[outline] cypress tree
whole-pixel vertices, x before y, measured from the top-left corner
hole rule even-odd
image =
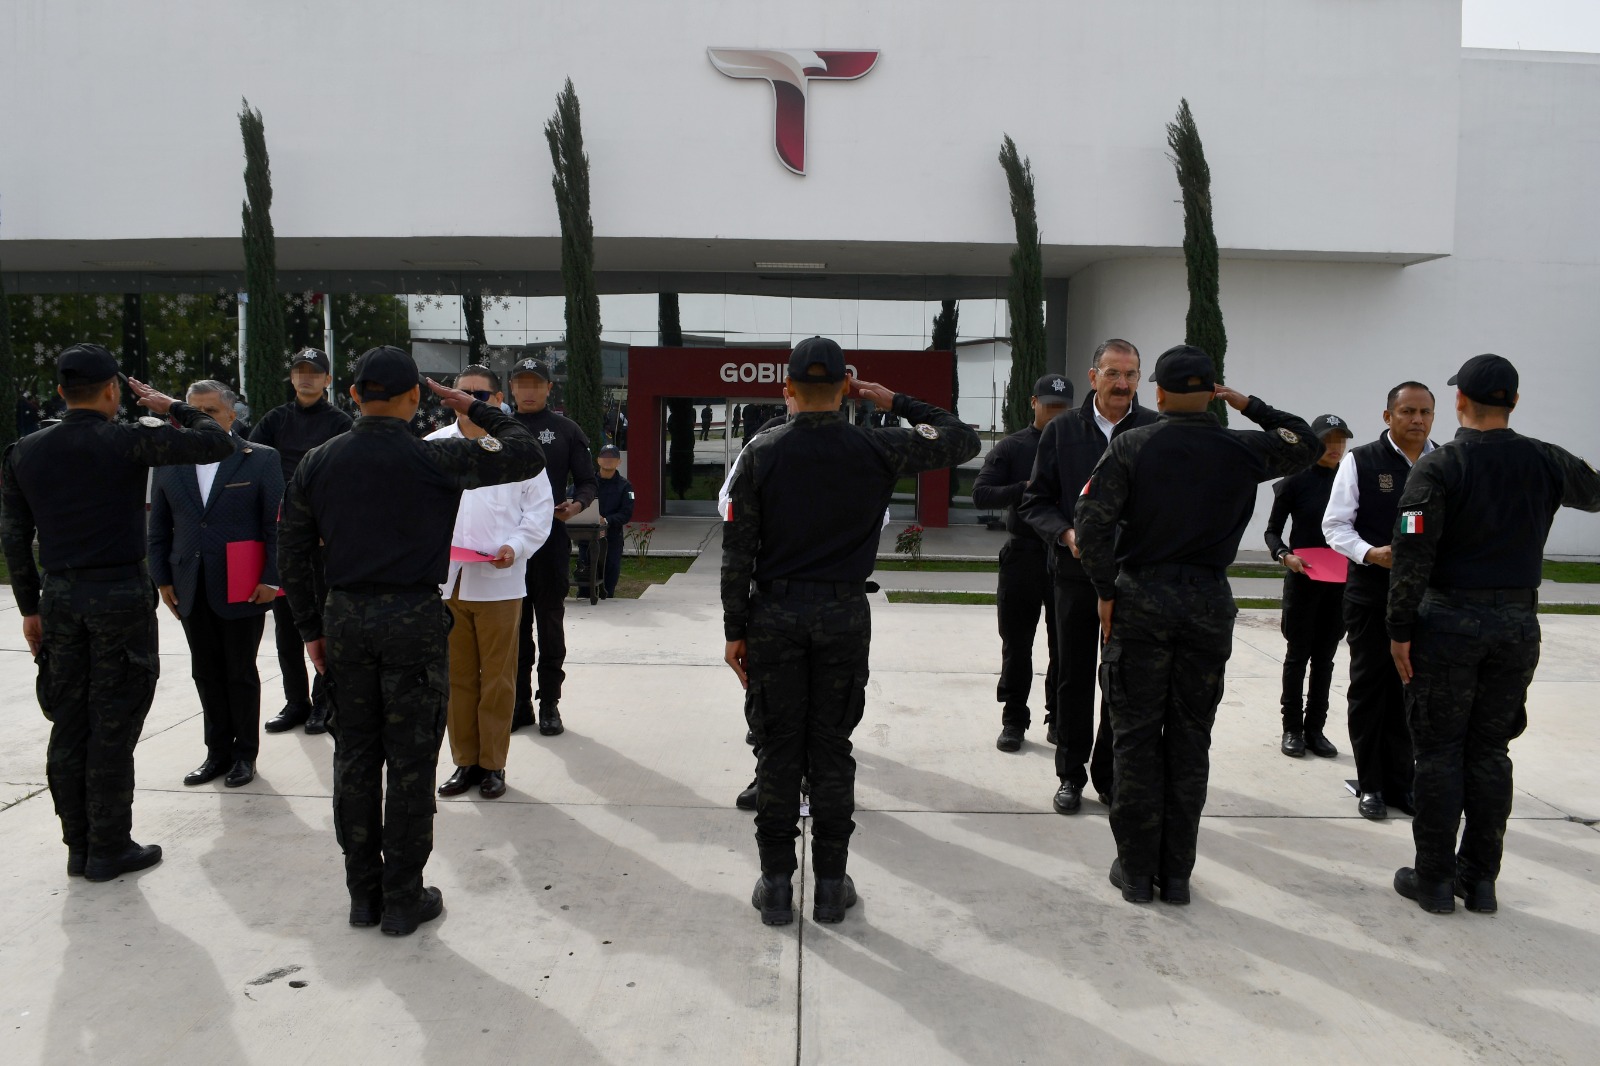
[[[468,345],[468,363],[482,365],[488,348],[486,338],[483,295],[479,293],[462,295],[462,310]]]
[[[566,297],[565,312],[568,370],[566,412],[580,427],[596,449],[603,439],[600,311],[593,269],[593,226],[591,217],[588,160],[583,148],[579,102],[570,78],[557,98],[557,110],[544,128],[553,163],[553,186],[562,232],[561,254],[562,274]]]
[[[959,397],[959,376],[957,362],[954,358],[958,333],[959,308],[957,299],[941,300],[941,311],[933,318],[930,348],[935,351],[948,351],[952,353],[952,398],[950,408],[952,414],[957,413]]]
[[[1003,423],[1007,433],[1018,431],[1033,419],[1028,401],[1034,384],[1045,368],[1045,330],[1044,326],[1042,264],[1031,162],[1019,156],[1012,139],[1006,135],[999,158],[1007,177],[1018,245],[1012,255],[1007,300],[1011,326],[1012,365],[1003,405]]]
[[[272,195],[269,161],[261,113],[244,102],[239,118],[244,143],[246,164],[244,172],[246,195],[242,211],[242,234],[245,262],[245,286],[249,297],[246,307],[246,366],[242,384],[256,420],[282,399],[287,338],[283,306],[277,284],[275,240],[270,214]]]
[[[1214,231],[1209,169],[1195,122],[1187,99],[1182,99],[1175,121],[1166,125],[1167,139],[1182,194],[1184,210],[1184,233],[1183,248],[1190,301],[1186,318],[1185,343],[1203,349],[1214,361],[1217,383],[1223,383],[1227,339],[1219,298],[1219,253]],[[1210,409],[1227,425],[1228,408],[1220,401],[1213,401]]]
[[[693,481],[695,434],[694,404],[690,398],[674,398],[669,400],[667,409],[668,449],[668,470],[670,487],[680,500],[684,498]],[[681,347],[683,343],[678,293],[659,293],[658,298],[658,324],[659,344],[664,347]]]
[[[0,274],[0,446],[8,445],[17,438],[16,408],[20,400],[14,355],[12,345],[8,301],[4,287],[3,274]]]

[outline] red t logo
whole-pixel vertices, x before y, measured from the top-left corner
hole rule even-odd
[[[733,78],[766,80],[773,86],[775,101],[775,149],[781,162],[796,174],[805,175],[807,85],[812,80],[852,80],[862,77],[874,67],[880,53],[875,50],[832,50],[708,48],[709,60],[719,71]]]

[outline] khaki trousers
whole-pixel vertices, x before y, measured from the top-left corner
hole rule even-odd
[[[454,765],[466,767],[476,765],[487,770],[505,770],[513,713],[518,631],[522,600],[462,601],[455,591],[446,603],[455,621],[449,637],[450,681],[448,732]]]

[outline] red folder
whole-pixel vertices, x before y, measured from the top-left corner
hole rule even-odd
[[[1345,583],[1347,578],[1348,564],[1346,558],[1330,548],[1307,548],[1294,551],[1304,562],[1306,575],[1315,581],[1329,583]]]
[[[261,581],[266,562],[265,541],[236,541],[226,544],[227,598],[228,603],[242,603],[248,601]],[[278,595],[284,594],[280,588]]]

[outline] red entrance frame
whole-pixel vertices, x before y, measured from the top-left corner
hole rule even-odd
[[[630,347],[628,357],[629,473],[635,492],[634,520],[650,522],[661,515],[664,486],[663,455],[666,398],[673,397],[729,397],[770,398],[780,403],[789,349]],[[913,396],[948,410],[952,402],[952,353],[946,351],[846,350],[845,355],[854,376]],[[917,522],[930,529],[948,526],[949,470],[944,469],[918,475]]]

